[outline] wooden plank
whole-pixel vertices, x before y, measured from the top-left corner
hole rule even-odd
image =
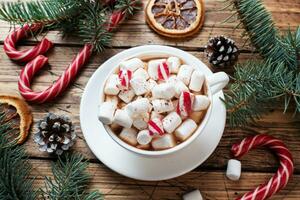
[[[240,47],[245,43],[245,39],[242,39],[240,36],[244,29],[240,28],[234,29],[238,23],[237,21],[232,23],[222,23],[231,13],[227,10],[219,10],[224,7],[223,3],[217,0],[206,0],[205,3],[206,10],[204,26],[200,32],[193,37],[185,38],[182,40],[167,39],[156,34],[147,26],[144,20],[144,12],[140,11],[138,14],[131,18],[122,25],[113,38],[112,43],[112,47],[124,47],[148,44],[160,44],[178,46],[191,49],[202,48],[206,45],[207,41],[211,36],[218,35],[225,35],[230,37],[235,40]],[[282,30],[287,30],[289,26],[294,30],[300,23],[300,13],[299,9],[300,3],[296,0],[292,0],[279,2],[276,0],[264,0],[267,9],[271,12],[277,26]],[[49,39],[58,44],[77,45],[82,43],[78,38],[68,38],[62,39],[60,35],[57,31],[51,31],[46,35]],[[0,33],[7,33],[9,29],[9,24],[0,21]],[[6,34],[0,34],[0,41],[4,40]],[[242,48],[250,50],[251,46],[247,45]],[[147,0],[143,0],[145,6]],[[31,41],[35,41],[35,39],[31,39]]]
[[[180,199],[183,194],[194,189],[200,189],[204,199],[214,199],[223,200],[234,199],[239,196],[255,187],[257,185],[266,181],[272,176],[272,173],[253,173],[243,172],[240,180],[236,182],[230,181],[225,177],[223,171],[194,171],[174,179],[156,182],[150,182],[133,180],[117,174],[104,166],[99,164],[92,164],[90,163],[87,170],[92,176],[92,180],[88,190],[98,190],[104,194],[105,199],[155,199]],[[271,199],[277,200],[281,199],[290,200],[294,200],[299,199],[300,193],[300,185],[298,184],[300,180],[300,175],[294,175],[286,187]],[[35,187],[44,187],[44,176],[51,176],[50,164],[48,161],[38,160],[30,160],[33,166],[32,175],[35,179]]]
[[[49,103],[41,105],[31,104],[35,120],[36,121],[42,118],[46,113],[51,112],[70,115],[76,127],[79,138],[73,149],[82,153],[88,158],[97,163],[96,159],[89,150],[84,140],[80,129],[79,118],[79,106],[82,93],[85,86],[92,73],[97,69],[100,64],[110,57],[121,51],[120,49],[109,49],[102,54],[94,57],[91,61],[82,71],[80,75],[63,96],[59,98],[53,103]],[[293,110],[289,109],[285,116],[282,113],[282,105],[275,104],[269,108],[270,112],[260,120],[259,125],[255,127],[260,131],[268,131],[273,135],[284,140],[291,149],[294,155],[299,155],[299,150],[300,142],[297,138],[300,127],[300,116],[292,118]],[[49,73],[49,71],[43,71],[35,78],[33,88],[37,90],[44,88],[48,86],[57,79],[57,75],[62,73],[65,68],[80,48],[60,47],[55,47],[49,54],[51,66],[51,70],[55,75]],[[245,130],[227,128],[219,146],[209,160],[202,165],[199,169],[211,168],[212,169],[225,169],[227,160],[230,156],[230,145],[248,135],[254,134],[253,132]],[[18,93],[17,85],[18,75],[20,73],[21,67],[7,58],[3,51],[3,47],[0,47],[0,93]],[[255,170],[274,171],[277,165],[276,161],[270,152],[262,150],[257,150],[246,157],[247,160],[244,166],[246,170]],[[33,143],[32,134],[25,144],[26,149],[31,157],[48,157],[48,155],[38,151],[36,144]],[[251,58],[257,58],[257,54],[247,54],[243,53],[239,56],[241,62]],[[203,52],[194,51],[189,52],[208,64]],[[295,157],[296,167],[296,171],[300,173],[300,157]],[[224,70],[229,73],[232,73],[232,68],[225,68]],[[260,164],[265,157],[271,158],[266,162]]]

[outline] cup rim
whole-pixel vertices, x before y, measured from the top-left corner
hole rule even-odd
[[[194,132],[188,139],[173,147],[169,149],[161,150],[150,151],[148,150],[139,149],[128,144],[119,138],[111,129],[108,125],[103,124],[107,134],[118,144],[122,147],[124,148],[140,155],[149,156],[161,156],[166,155],[177,152],[178,151],[186,147],[192,143],[202,132],[206,125],[210,117],[213,104],[213,98],[210,87],[207,82],[206,80],[205,82],[207,89],[207,95],[211,102],[208,109],[207,109],[204,117],[200,124]],[[157,50],[148,51],[146,50],[147,51],[137,53],[137,54],[129,56],[125,59],[119,62],[119,63],[125,60],[127,60],[136,57],[149,56],[149,54],[154,53],[158,54],[160,55],[162,54],[165,55],[160,57],[169,56],[175,56],[179,57],[186,63],[187,63],[183,58],[179,56],[174,53],[170,52],[167,53],[163,51]],[[101,87],[100,93],[100,97],[99,106],[103,101],[104,103],[104,87],[107,80],[110,75],[112,75],[119,66],[119,64],[113,67],[112,67],[107,77],[104,81]],[[181,51],[190,56],[192,56],[196,58],[198,62],[203,62],[197,58],[189,53],[184,51],[180,50]],[[177,50],[179,50],[179,49],[172,47],[167,47]],[[152,45],[155,46],[162,46],[160,45]],[[203,64],[210,70],[204,63]]]

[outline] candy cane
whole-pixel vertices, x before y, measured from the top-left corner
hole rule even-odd
[[[18,84],[20,93],[26,100],[41,103],[51,100],[57,96],[68,87],[69,83],[75,78],[79,70],[86,62],[89,58],[92,52],[92,45],[86,44],[82,50],[78,54],[73,61],[64,72],[57,80],[56,82],[45,90],[40,92],[36,92],[32,91],[30,87],[31,81],[34,75],[47,63],[48,59],[44,56],[40,55],[26,65],[21,72]]]
[[[286,186],[290,177],[292,174],[294,169],[294,165],[291,153],[284,144],[283,142],[271,136],[266,135],[262,133],[261,135],[257,135],[253,137],[253,136],[246,138],[239,143],[233,145],[231,151],[235,157],[241,157],[247,153],[252,149],[257,147],[266,146],[273,150],[279,158],[280,163],[280,167],[276,173],[269,181],[264,184],[259,186],[253,190],[236,199],[237,200],[264,200],[270,197]]]
[[[45,53],[53,46],[52,42],[45,38],[41,40],[41,42],[31,49],[18,51],[15,47],[17,42],[28,35],[30,31],[34,32],[41,28],[40,24],[36,24],[30,25],[26,24],[22,27],[18,28],[9,34],[4,41],[4,50],[8,57],[13,60],[23,62],[27,62],[32,60],[37,56]]]

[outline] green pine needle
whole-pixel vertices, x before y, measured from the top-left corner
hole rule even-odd
[[[11,129],[10,123],[3,123],[4,114],[2,112],[0,115],[0,199],[10,200],[14,200],[18,199],[23,200],[32,200],[36,199],[37,194],[33,187],[33,180],[29,178],[31,167],[27,159],[26,154],[23,147],[20,146],[15,143],[10,143],[7,137],[9,136]]]
[[[47,25],[52,25],[59,22],[70,19],[77,15],[80,7],[80,2],[77,0],[57,0],[53,1],[49,0],[44,0],[42,1],[18,2],[1,2],[0,7],[0,19],[9,22],[13,24],[36,23]]]
[[[46,177],[46,184],[45,182],[46,189],[42,190],[42,198],[45,199],[58,200],[56,199],[65,200],[73,199],[84,200],[98,200],[103,199],[101,194],[96,191],[89,193],[84,190],[87,189],[88,183],[90,179],[90,175],[86,171],[88,164],[86,161],[83,161],[83,156],[78,154],[66,154],[58,157],[58,161],[52,164],[52,170],[54,178]]]

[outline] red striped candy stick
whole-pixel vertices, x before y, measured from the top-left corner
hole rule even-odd
[[[27,101],[31,101],[41,103],[52,100],[53,99],[64,91],[68,86],[71,81],[74,80],[77,74],[80,69],[88,60],[91,55],[93,46],[87,43],[82,50],[78,54],[62,75],[58,78],[56,82],[45,90],[44,91],[36,92],[32,91],[30,87],[31,81],[34,75],[47,63],[48,59],[44,56],[40,55],[30,62],[22,69],[19,80],[18,84],[20,93]]]
[[[30,31],[34,32],[41,28],[40,24],[36,24],[30,25],[26,24],[22,27],[18,28],[9,34],[4,41],[4,50],[8,57],[13,60],[21,62],[27,62],[32,60],[37,56],[45,53],[53,46],[52,42],[45,38],[41,40],[41,42],[31,49],[23,50],[20,51],[16,50],[16,43],[23,38],[28,37],[26,36],[30,35]]]
[[[262,134],[260,135],[252,136],[244,139],[239,143],[233,145],[231,150],[235,158],[236,157],[241,157],[250,151],[251,149],[259,147],[266,146],[275,152],[279,159],[280,165],[275,175],[266,183],[259,186],[253,190],[236,199],[237,200],[264,200],[270,197],[286,186],[290,177],[292,174],[294,169],[294,165],[291,153],[287,148],[283,142],[269,135]]]

